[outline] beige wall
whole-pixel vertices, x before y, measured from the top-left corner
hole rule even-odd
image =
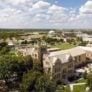
[[[82,64],[85,63],[86,60],[86,54],[82,54],[82,55],[78,56],[75,57],[76,60],[74,61],[73,58],[72,58],[67,62],[66,63],[61,63],[61,61],[59,60],[56,61],[56,63],[53,65],[50,62],[52,61],[49,61],[49,59],[45,59],[43,62],[44,62],[44,71],[47,72],[47,73],[50,72],[53,79],[54,78],[57,82],[59,79],[61,81],[66,78],[72,76],[74,74],[74,70],[76,66],[78,66]],[[47,71],[48,71],[48,72]]]
[[[57,82],[58,80],[62,81],[62,80],[67,78],[68,77],[72,76],[74,72],[74,67],[73,60],[70,61],[66,63],[63,63],[62,65],[62,63],[57,61],[53,67],[53,77]]]
[[[76,56],[74,57],[75,61],[74,59],[74,64],[75,68],[79,66],[80,65],[84,64],[86,61],[86,54],[81,54],[83,55]]]
[[[90,51],[86,51],[86,56],[87,58],[92,60],[92,52]]]

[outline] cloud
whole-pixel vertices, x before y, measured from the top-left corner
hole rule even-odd
[[[5,2],[15,5],[19,4],[23,4],[26,3],[27,0],[5,0]]]
[[[39,1],[33,5],[33,8],[38,9],[47,9],[50,5],[50,3],[42,1]]]
[[[54,3],[48,2],[45,0],[1,0],[0,3],[0,27],[9,27],[22,28],[20,27],[25,28],[23,27],[28,28],[34,28],[32,27],[37,28],[37,27],[40,28],[42,27],[47,28],[72,28],[77,27],[75,28],[81,27],[79,28],[84,27],[91,27],[92,19],[92,2],[91,0],[86,2],[85,4],[80,6],[79,9],[72,8],[68,8],[61,6],[55,3],[57,2],[56,0]]]
[[[13,6],[23,5],[24,4],[25,5],[31,3],[33,3],[37,0],[1,0],[1,2],[5,3],[3,4],[15,5]]]
[[[49,7],[48,13],[64,13],[65,10],[67,10],[63,7],[55,5],[51,5],[53,6]]]
[[[88,1],[84,4],[86,5],[81,6],[80,11],[80,13],[90,14],[91,13],[92,15],[92,1]]]

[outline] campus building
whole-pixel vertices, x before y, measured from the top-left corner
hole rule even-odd
[[[82,49],[80,47],[76,47],[71,49],[65,50],[56,51],[52,52],[48,52],[47,54],[44,54],[43,60],[43,64],[44,72],[46,73],[50,73],[52,78],[53,78],[57,81],[61,81],[65,80],[74,75],[74,72],[77,67],[85,63],[86,63],[86,52]]]
[[[84,50],[86,53],[86,59],[91,61],[92,59],[92,47],[86,47],[80,46],[80,48]]]
[[[50,74],[51,76],[51,78],[53,78],[57,81],[62,81],[74,75],[74,73],[75,69],[81,65],[86,63],[86,59],[87,55],[85,50],[81,47],[79,46],[71,49],[65,50],[63,50],[55,48],[47,49],[46,44],[44,44],[38,43],[38,44],[33,47],[35,48],[27,48],[19,49],[20,52],[24,54],[22,55],[31,55],[33,59],[39,63],[43,64],[43,69],[44,73]]]

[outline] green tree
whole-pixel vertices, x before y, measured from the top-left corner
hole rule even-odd
[[[92,90],[92,74],[89,74],[87,77],[87,84],[89,87],[91,92]]]
[[[55,92],[56,88],[56,84],[54,80],[51,80],[49,75],[41,75],[37,80],[35,86],[36,92]]]
[[[45,75],[37,71],[31,70],[33,71],[29,71],[29,72],[24,74],[23,77],[22,82],[20,86],[22,92],[55,92],[56,88],[56,82],[55,84],[54,80],[51,80],[49,75]]]
[[[78,45],[82,46],[86,46],[88,42],[86,41],[80,41],[82,42]]]
[[[18,62],[24,66],[25,71],[27,71],[33,68],[33,61],[31,56],[29,55],[25,56],[19,56],[18,61]]]
[[[4,59],[6,58],[0,57],[0,79],[4,79],[6,83],[7,81],[7,77],[10,77],[11,74],[10,73],[8,70],[9,70],[9,62],[6,61],[8,60]]]
[[[24,72],[26,72],[31,69],[32,69],[32,58],[30,56],[22,57],[15,56],[13,55],[14,56],[10,55],[4,55],[0,56],[0,79],[4,79],[7,83],[7,80],[13,76],[13,74],[17,73],[15,74],[19,77],[21,77],[22,76]]]
[[[23,77],[22,82],[20,86],[21,91],[24,92],[33,92],[35,89],[35,84],[37,79],[41,74],[39,72],[35,71],[29,71],[29,72],[24,74]]]
[[[9,54],[10,50],[10,47],[6,46],[5,46],[1,48],[0,52],[1,56],[3,54]]]
[[[14,66],[19,67],[19,65],[16,60],[16,57],[13,57],[9,55],[4,55],[0,56],[0,79],[6,80],[4,81],[7,83],[9,78],[11,78],[15,72],[14,70],[13,72],[13,68],[16,67]]]

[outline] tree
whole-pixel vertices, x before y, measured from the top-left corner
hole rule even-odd
[[[27,40],[23,41],[22,40],[21,44],[28,44]]]
[[[43,64],[38,62],[36,61],[38,60],[34,60],[33,69],[34,71],[38,71],[43,73]]]
[[[56,88],[56,83],[52,80],[51,80],[49,75],[45,75],[37,71],[31,70],[33,71],[29,71],[29,72],[24,74],[23,77],[22,83],[21,83],[20,87],[22,92],[55,92]]]
[[[35,87],[34,85],[35,85],[37,79],[41,74],[39,72],[35,71],[30,71],[26,73],[23,75],[23,77],[22,82],[20,86],[21,91],[24,92],[30,92],[34,91]]]
[[[87,72],[86,72],[83,74],[83,78],[86,79],[87,79]]]
[[[9,62],[6,62],[6,59],[2,57],[0,57],[0,79],[4,79],[6,83],[7,81],[7,77],[10,77],[11,73],[10,75],[10,72],[8,71],[9,69],[8,65],[9,67]]]
[[[0,42],[0,47],[4,47],[8,45],[7,44],[6,42]]]
[[[19,65],[16,60],[16,57],[13,57],[9,55],[3,55],[1,56],[0,57],[0,79],[1,79],[5,80],[6,84],[8,83],[8,79],[12,77],[15,72],[13,68],[16,66],[17,67],[19,67]],[[16,67],[16,69],[17,69],[17,68]]]
[[[55,92],[56,88],[56,84],[54,80],[51,80],[49,75],[46,75],[44,74],[40,76],[37,80],[35,86],[36,92]]]
[[[25,70],[26,71],[27,71],[33,68],[33,60],[31,56],[29,55],[25,56],[19,56],[18,61],[18,62],[24,66]]]
[[[92,74],[89,74],[87,77],[87,84],[89,87],[91,92],[92,90]]]
[[[21,57],[9,55],[3,55],[1,56],[0,57],[0,79],[4,79],[7,83],[7,79],[11,77],[12,77],[12,75],[16,73],[16,74],[19,78],[20,74],[22,76],[24,72],[25,72],[31,69],[32,67],[32,58],[28,56],[24,57]]]
[[[78,45],[82,46],[86,46],[88,42],[86,41],[80,41],[82,42]]]
[[[65,90],[64,86],[58,85],[57,88],[56,92],[64,92]]]
[[[10,47],[6,46],[5,46],[1,48],[0,52],[1,56],[3,54],[9,54],[10,50]]]

